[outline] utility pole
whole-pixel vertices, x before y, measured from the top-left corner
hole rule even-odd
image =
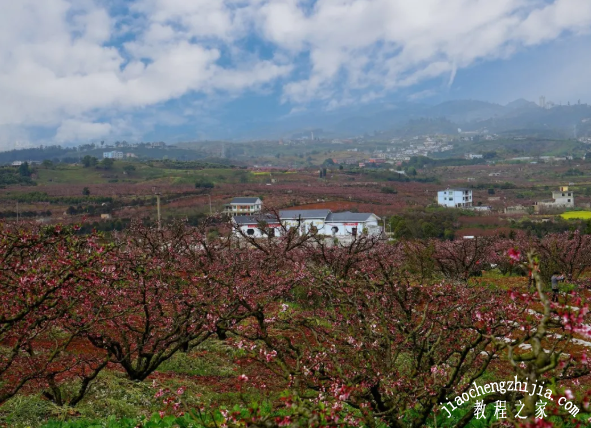
[[[158,230],[161,230],[161,220],[160,201],[160,193],[156,191],[156,187],[153,187],[153,192],[154,190],[157,200],[157,218]]]
[[[158,226],[158,230],[161,230],[161,220],[160,201],[160,194],[158,193],[156,194],[157,200],[157,216]]]

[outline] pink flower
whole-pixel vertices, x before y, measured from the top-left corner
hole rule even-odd
[[[244,382],[248,381],[248,377],[244,374],[240,375],[238,379],[242,382]]]
[[[165,415],[165,412],[163,411],[159,411],[159,415],[162,419]]]
[[[517,250],[513,248],[511,248],[507,253],[507,254],[511,259],[515,261],[519,261],[521,257],[521,253]]]

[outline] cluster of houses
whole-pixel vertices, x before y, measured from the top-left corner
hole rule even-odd
[[[451,208],[481,209],[484,207],[477,207],[473,206],[473,197],[472,190],[468,188],[448,188],[438,192],[437,201],[438,205]],[[544,208],[570,208],[575,206],[574,197],[574,192],[566,186],[561,186],[558,191],[552,191],[552,199],[535,202],[533,208],[537,212]],[[517,207],[507,207],[506,212],[514,212],[523,211],[526,207],[519,206]]]
[[[296,210],[282,210],[274,214],[262,214],[262,200],[258,198],[244,198],[240,197],[232,200],[226,207],[224,212],[231,215],[237,235],[243,234],[250,237],[280,236],[287,231],[297,228],[298,233],[312,233],[336,238],[353,237],[361,235],[378,236],[382,235],[382,229],[379,224],[381,219],[373,213],[356,213],[350,212],[334,213],[328,209]]]
[[[225,206],[224,213],[231,215],[237,236],[241,234],[255,238],[269,236],[278,236],[294,228],[301,234],[310,232],[334,238],[355,237],[359,235],[376,236],[382,235],[383,231],[380,225],[381,218],[372,213],[358,213],[348,212],[334,213],[328,209],[294,210],[282,210],[277,213],[262,213],[263,203],[259,197],[237,197]],[[479,210],[490,209],[490,207],[474,206],[472,189],[466,188],[448,188],[438,192],[437,199],[438,205],[451,208],[459,208]],[[534,210],[538,211],[543,207],[561,208],[574,207],[574,193],[567,186],[563,186],[552,192],[552,200],[541,201],[534,203]]]

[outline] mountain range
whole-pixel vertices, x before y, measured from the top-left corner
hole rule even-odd
[[[504,105],[474,100],[460,100],[448,101],[435,105],[408,102],[400,103],[379,103],[368,105],[353,106],[333,111],[303,113],[264,123],[251,124],[243,129],[239,124],[234,130],[244,138],[288,138],[314,129],[315,135],[334,138],[368,134],[390,137],[415,135],[419,133],[458,133],[458,129],[467,132],[485,132],[501,134],[535,134],[558,138],[568,138],[586,136],[591,136],[591,106],[584,104],[566,105],[543,108],[533,102],[519,99]]]

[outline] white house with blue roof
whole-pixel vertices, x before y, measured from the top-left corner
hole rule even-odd
[[[363,234],[371,236],[381,235],[382,229],[379,224],[380,218],[372,213],[354,213],[350,212],[332,213],[329,209],[323,210],[283,210],[279,212],[279,218],[272,214],[248,216],[235,216],[232,220],[236,228],[236,234],[240,234],[238,229],[247,236],[258,237],[263,237],[267,235],[280,236],[284,228],[288,230],[298,227],[298,233],[303,234],[308,232],[335,237],[353,237]]]

